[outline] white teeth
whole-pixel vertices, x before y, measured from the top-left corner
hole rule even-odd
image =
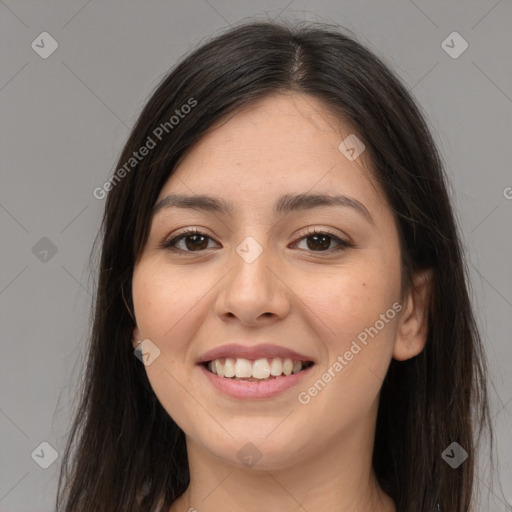
[[[273,358],[273,359],[270,366],[270,374],[273,376],[280,376],[282,373],[282,364],[281,359],[277,358]]]
[[[254,361],[252,371],[252,377],[259,379],[267,379],[270,375],[270,367],[267,359],[259,359]]]
[[[224,377],[224,366],[221,362],[221,361],[217,359],[217,360],[214,361],[214,363],[216,370],[216,374],[220,376],[220,377]]]
[[[252,375],[252,366],[251,362],[247,359],[241,358],[237,358],[235,365],[235,373],[237,378],[250,378]]]
[[[290,359],[285,359],[284,363],[283,364],[283,373],[287,376],[288,376],[292,373],[293,367],[293,361]]]
[[[224,366],[224,377],[228,377],[229,378],[234,377],[236,372],[235,369],[235,359],[231,358],[226,358]]]
[[[223,364],[222,359],[217,359],[208,363],[208,369],[213,373],[221,377],[243,379],[266,380],[283,375],[288,376],[300,372],[303,368],[303,362],[290,359],[273,358],[271,359],[263,358],[253,361],[243,358],[225,358]]]

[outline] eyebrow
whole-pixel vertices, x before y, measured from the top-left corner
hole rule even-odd
[[[307,194],[288,194],[280,197],[274,204],[274,214],[283,214],[295,211],[302,211],[325,206],[339,206],[352,208],[367,219],[370,223],[374,224],[374,221],[367,208],[359,201],[353,198],[343,195]],[[198,195],[190,196],[177,194],[177,195],[172,194],[165,197],[158,202],[154,207],[152,213],[154,215],[163,209],[172,208],[190,208],[214,213],[234,215],[235,207],[233,203],[224,199],[205,195]]]

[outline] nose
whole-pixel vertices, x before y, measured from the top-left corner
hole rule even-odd
[[[281,264],[270,253],[270,249],[265,248],[255,257],[254,253],[250,254],[256,248],[241,244],[230,260],[231,268],[220,284],[221,288],[215,303],[215,314],[224,321],[238,321],[244,325],[253,326],[271,323],[285,318],[290,312],[292,291],[286,283],[286,277]],[[246,257],[243,248],[248,248],[250,257]]]

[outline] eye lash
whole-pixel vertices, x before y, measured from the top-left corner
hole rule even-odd
[[[340,238],[336,235],[328,231],[316,229],[309,229],[309,230],[298,238],[294,244],[299,242],[306,238],[316,235],[327,235],[338,243],[338,247],[324,251],[306,251],[308,252],[324,254],[329,253],[335,253],[350,248],[354,248],[356,244]],[[200,235],[211,239],[208,235],[194,228],[193,228],[169,239],[162,241],[159,245],[160,249],[172,251],[180,255],[184,255],[188,253],[199,252],[205,252],[203,251],[184,251],[173,246],[182,239],[194,235]]]
[[[298,242],[302,240],[311,236],[318,235],[326,235],[335,240],[339,244],[336,248],[325,251],[307,251],[314,253],[335,253],[344,250],[348,248],[354,248],[355,244],[346,240],[340,238],[336,235],[328,231],[315,228],[311,228],[296,241]]]
[[[187,252],[176,249],[173,245],[182,239],[188,236],[197,235],[209,236],[204,233],[194,228],[191,229],[183,232],[176,236],[170,239],[163,240],[159,245],[160,249],[170,250],[178,252]],[[189,253],[194,251],[188,251]]]

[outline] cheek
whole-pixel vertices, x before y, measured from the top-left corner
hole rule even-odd
[[[302,389],[308,396],[301,395],[304,400],[310,398],[317,403],[311,407],[321,409],[331,403],[344,404],[339,408],[331,408],[333,415],[339,421],[348,415],[352,417],[362,417],[376,398],[390,362],[395,338],[400,294],[399,263],[386,267],[383,257],[372,264],[367,261],[352,265],[345,271],[339,271],[316,281],[316,285],[312,288],[310,279],[303,283],[302,296],[309,312],[313,336],[322,338],[323,351],[322,364],[318,370],[321,383],[317,380],[313,389]]]
[[[301,290],[297,290],[297,283],[294,288],[312,314],[314,320],[318,327],[325,335],[324,340],[330,352],[343,350],[354,339],[362,332],[374,325],[380,319],[380,315],[385,314],[399,298],[400,287],[399,264],[394,268],[384,268],[382,264],[370,264],[366,261],[358,265],[352,265],[349,269],[333,272],[312,282],[310,278],[303,280]],[[381,330],[389,332],[388,326],[395,323],[387,317],[386,328]]]
[[[189,278],[182,277],[176,272],[169,272],[160,266],[141,263],[135,270],[132,283],[134,309],[138,326],[143,337],[152,339],[158,345],[168,344],[170,339],[179,344],[179,340],[184,338],[176,334],[187,322],[181,321],[192,313],[195,305],[199,302],[204,295],[206,287],[195,287]]]
[[[188,431],[198,422],[204,421],[204,417],[196,418],[200,413],[196,410],[187,406],[190,402],[190,395],[187,391],[190,387],[190,374],[183,364],[188,352],[188,340],[193,338],[195,334],[189,330],[198,323],[194,321],[194,308],[205,292],[204,288],[196,290],[190,284],[190,279],[181,277],[178,273],[165,271],[165,266],[157,265],[142,261],[135,269],[132,282],[132,291],[136,320],[142,339],[150,339],[160,350],[158,357],[149,365],[145,369],[150,384],[160,403],[177,424]],[[188,282],[189,288],[183,288]]]

